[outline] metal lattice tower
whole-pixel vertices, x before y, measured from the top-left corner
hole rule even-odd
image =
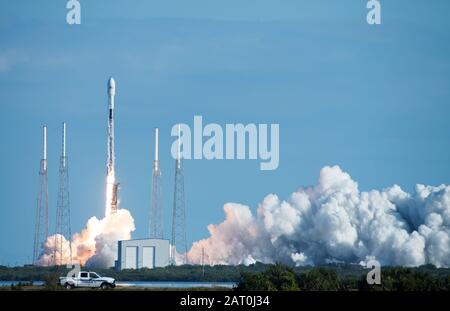
[[[33,264],[37,264],[40,256],[43,250],[43,244],[45,243],[48,236],[48,174],[47,170],[48,166],[47,160],[46,137],[47,128],[45,125],[43,128],[43,157],[40,162],[39,179],[39,187],[37,199],[35,226],[34,246],[33,251]]]
[[[149,227],[149,237],[157,239],[163,239],[164,233],[163,217],[162,198],[162,182],[160,166],[158,154],[158,127],[155,130],[155,159],[153,163],[152,180],[152,191],[150,216]]]
[[[174,197],[173,208],[172,231],[170,259],[170,264],[175,265],[176,261],[175,258],[177,253],[179,253],[183,264],[187,264],[187,249],[186,234],[185,211],[184,177],[182,166],[180,147],[180,125],[178,128],[178,152],[175,169],[175,180]]]
[[[70,264],[72,260],[71,233],[70,214],[69,187],[68,162],[68,158],[66,152],[66,124],[65,121],[62,125],[62,152],[60,157],[59,176],[59,186],[57,202],[56,221],[55,243],[54,254],[53,256],[55,265],[64,265],[64,249],[63,236],[69,243],[69,254]]]

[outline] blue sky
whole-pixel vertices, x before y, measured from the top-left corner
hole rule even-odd
[[[31,261],[39,163],[41,155],[41,125],[48,124],[49,158],[50,232],[54,232],[61,121],[68,123],[72,232],[80,231],[90,216],[102,216],[104,212],[104,184],[106,168],[106,81],[111,74],[116,78],[116,135],[117,175],[120,182],[122,207],[131,210],[137,227],[133,237],[145,237],[148,227],[154,126],[160,127],[166,236],[170,233],[174,162],[170,156],[170,127],[179,122],[192,124],[194,115],[202,115],[205,123],[280,123],[280,167],[274,171],[259,171],[259,161],[185,161],[185,177],[188,242],[208,236],[206,225],[223,221],[223,203],[237,202],[256,207],[266,194],[275,193],[285,198],[300,186],[314,184],[322,166],[338,164],[358,182],[361,190],[379,189],[396,184],[409,191],[418,183],[436,185],[450,182],[450,103],[450,40],[449,1],[382,1],[382,25],[374,27],[366,24],[366,1],[241,1],[82,1],[82,25],[70,26],[65,23],[65,1],[0,1],[0,125],[1,153],[0,264],[22,264]]]

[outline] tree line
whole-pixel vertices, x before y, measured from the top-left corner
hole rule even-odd
[[[429,291],[450,290],[450,268],[439,268],[429,265],[414,268],[392,267],[381,267],[381,285],[367,285],[366,276],[369,270],[359,265],[339,264],[333,264],[317,267],[308,266],[296,267],[291,267],[280,264],[269,264],[258,263],[248,266],[242,265],[234,266],[221,265],[204,267],[197,265],[172,266],[161,268],[117,271],[113,269],[98,269],[82,267],[82,269],[95,271],[101,275],[112,277],[119,281],[170,281],[213,282],[237,282],[237,290],[293,290],[316,291],[350,291],[354,290],[369,291],[379,290],[384,291]],[[0,281],[37,281],[56,280],[61,276],[65,276],[70,269],[64,266],[42,267],[28,265],[21,267],[10,267],[0,266]]]
[[[395,267],[382,269],[381,274],[381,284],[377,285],[369,285],[364,274],[359,276],[354,275],[340,276],[337,271],[327,267],[315,267],[306,272],[296,272],[293,268],[279,264],[269,266],[264,272],[250,273],[242,273],[240,280],[236,288],[237,291],[450,291],[450,277],[449,273],[435,274],[425,271],[427,269]]]

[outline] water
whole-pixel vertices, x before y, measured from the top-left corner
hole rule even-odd
[[[129,281],[131,282],[123,281],[117,281],[116,284],[117,286],[126,287],[135,287],[158,288],[189,288],[200,287],[207,288],[218,287],[233,288],[237,284],[233,282],[192,282],[170,281]]]
[[[233,288],[237,284],[233,282],[192,282],[170,281],[117,281],[115,285],[122,287],[134,287],[157,288],[189,288],[200,287],[207,288],[218,287]],[[7,286],[16,285],[19,283],[28,283],[31,281],[0,281],[0,286]],[[37,286],[41,286],[45,285],[43,281],[33,281],[33,285]]]
[[[18,285],[20,283],[24,284],[28,284],[32,281],[0,281],[0,286],[5,286]],[[38,286],[42,286],[44,285],[44,281],[33,281],[33,285]]]

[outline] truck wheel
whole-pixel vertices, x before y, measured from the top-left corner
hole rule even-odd
[[[69,283],[65,283],[64,287],[69,290],[72,289],[73,289],[73,285],[72,285]]]
[[[106,290],[110,288],[110,285],[107,283],[102,283],[101,285],[101,289],[104,290]]]

